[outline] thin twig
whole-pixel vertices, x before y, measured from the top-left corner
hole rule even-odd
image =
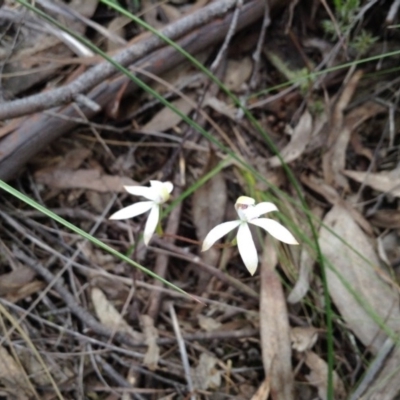
[[[264,44],[265,39],[266,31],[271,22],[270,15],[269,2],[265,0],[265,6],[263,22],[258,40],[256,49],[253,54],[254,65],[253,68],[252,76],[250,81],[250,85],[249,85],[251,89],[256,89],[258,82],[258,76],[259,66],[261,58],[262,49]]]
[[[194,393],[194,389],[192,380],[191,375],[189,362],[185,344],[182,337],[180,330],[179,325],[175,311],[172,303],[171,302],[169,309],[173,327],[180,352],[183,366],[185,374],[187,384],[190,395],[191,400],[196,400],[196,397]]]
[[[211,72],[215,72],[218,68],[222,59],[223,58],[236,31],[239,15],[243,5],[243,0],[236,0],[236,6],[229,29],[226,35],[224,42],[219,51],[210,68]]]

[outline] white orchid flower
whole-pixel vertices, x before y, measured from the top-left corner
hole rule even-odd
[[[239,227],[237,235],[237,243],[240,255],[246,267],[253,276],[257,268],[258,260],[257,251],[248,224],[251,224],[260,227],[277,239],[288,244],[298,244],[293,235],[284,227],[279,223],[271,219],[265,218],[258,218],[262,215],[269,212],[278,210],[274,204],[269,202],[263,202],[255,205],[255,199],[245,196],[241,196],[236,200],[235,208],[240,219],[223,223],[218,225],[211,230],[203,241],[202,251],[206,251],[218,240],[234,229]]]
[[[160,211],[160,205],[169,200],[174,185],[170,182],[154,181],[150,181],[150,187],[138,186],[124,186],[125,190],[131,194],[137,196],[142,196],[150,201],[142,201],[124,208],[111,215],[110,219],[117,220],[132,218],[142,214],[150,210],[150,213],[147,220],[144,231],[144,242],[147,246],[157,227],[159,221]]]

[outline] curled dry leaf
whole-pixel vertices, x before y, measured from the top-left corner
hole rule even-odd
[[[142,127],[141,131],[148,132],[163,132],[176,126],[182,121],[181,117],[168,107],[163,107],[159,112],[155,114],[151,120]],[[179,110],[182,114],[187,115],[191,112],[195,105],[194,101],[188,101],[187,98],[180,98],[170,103]],[[194,100],[194,95],[190,96],[190,100]]]
[[[328,138],[328,151],[323,155],[322,160],[324,179],[329,184],[334,184],[347,188],[348,185],[347,180],[339,173],[344,169],[345,155],[351,133],[351,127],[345,124],[344,119],[344,110],[348,105],[355,91],[359,81],[362,75],[362,71],[356,71],[349,80],[334,105],[331,118],[328,125],[329,129]]]
[[[300,302],[308,292],[310,285],[310,281],[312,278],[313,267],[316,261],[316,257],[314,253],[311,249],[304,245],[303,245],[301,249],[300,256],[300,266],[298,278],[295,285],[291,291],[288,297],[288,303],[294,304]],[[318,207],[313,207],[312,212],[319,222],[322,215],[322,209]],[[309,225],[303,227],[307,233],[311,236],[311,230]]]
[[[251,400],[267,400],[270,393],[270,383],[268,378],[265,378],[264,380],[259,387],[256,392],[252,397]]]
[[[32,282],[36,275],[35,271],[31,268],[26,266],[22,266],[10,272],[0,275],[0,296],[4,297],[9,294],[16,292],[23,288],[26,285]]]
[[[288,145],[280,151],[281,156],[286,163],[293,161],[300,157],[306,148],[311,138],[312,134],[312,128],[313,122],[312,117],[308,110],[306,110],[301,117],[298,123],[294,129],[291,139]],[[281,162],[277,156],[274,156],[269,159],[269,165],[272,167],[277,167],[281,165]]]
[[[192,370],[192,375],[194,388],[202,390],[212,389],[216,389],[220,387],[221,383],[221,371],[217,370],[216,366],[219,360],[213,356],[203,352],[200,356],[199,362],[196,368]]]
[[[326,178],[330,177],[334,178],[334,182],[343,187],[347,187],[348,185],[346,180],[342,174],[346,164],[346,155],[348,144],[353,133],[361,124],[385,110],[383,106],[373,102],[367,102],[352,110],[345,118],[342,126],[332,128],[332,133],[334,137],[336,135],[335,141],[331,149],[329,149],[326,156],[324,156]],[[355,85],[361,76],[361,75],[354,74]],[[338,135],[335,130],[340,130]],[[329,183],[329,178],[325,180]]]
[[[143,315],[140,317],[140,321],[143,333],[145,337],[145,341],[148,346],[143,362],[150,370],[156,370],[158,364],[160,353],[160,349],[157,343],[158,335],[158,331],[155,327],[153,318],[147,315]]]
[[[322,252],[332,267],[327,266],[326,273],[330,295],[348,327],[352,330],[359,340],[375,354],[386,340],[386,335],[366,310],[368,306],[384,321],[385,325],[397,332],[400,330],[400,316],[398,295],[395,290],[381,279],[384,272],[380,270],[378,258],[371,243],[364,233],[354,221],[345,208],[337,205],[325,216],[324,223],[328,228],[322,227],[320,231],[320,244]],[[360,303],[348,290],[342,280],[360,297]],[[330,232],[327,228],[331,229],[336,235]],[[362,259],[358,254],[362,255]]]
[[[5,387],[10,394],[14,394],[18,399],[22,400],[26,400],[32,398],[38,398],[38,394],[34,392],[33,386],[29,384],[29,379],[22,367],[17,363],[4,347],[0,346],[0,380],[1,384]]]
[[[303,352],[312,348],[316,342],[318,338],[318,329],[311,327],[296,327],[292,329],[290,333],[292,344],[293,349],[299,352]]]
[[[198,318],[198,322],[200,327],[207,332],[210,332],[218,330],[220,328],[222,324],[218,321],[213,318],[205,316],[199,313]]]
[[[232,91],[241,91],[243,88],[243,84],[248,81],[251,76],[252,71],[253,67],[253,63],[250,57],[243,57],[239,60],[229,60],[227,66],[226,73],[224,78],[224,82],[227,88]]]
[[[236,116],[236,108],[233,107],[229,105],[225,102],[221,100],[214,96],[206,96],[206,97],[203,103],[203,107],[208,106],[214,110],[222,115],[226,116],[232,120],[235,120]]]
[[[117,332],[122,332],[126,333],[130,335],[139,342],[143,342],[143,335],[136,331],[124,320],[122,316],[118,311],[108,300],[102,291],[94,286],[91,291],[91,297],[95,312],[98,318],[103,325]]]
[[[285,297],[280,279],[275,270],[277,262],[277,255],[269,234],[265,241],[265,249],[263,255],[261,269],[260,318],[260,329],[262,352],[262,356],[265,375],[269,377],[271,392],[274,392],[274,400],[290,400],[294,399],[293,395],[294,380],[292,371],[290,329]]]
[[[395,169],[388,172],[372,173],[357,171],[345,170],[343,173],[350,178],[360,183],[362,183],[378,191],[383,192],[396,197],[400,197],[400,169]]]
[[[306,377],[310,384],[316,387],[318,391],[319,397],[322,400],[327,400],[327,385],[328,367],[326,362],[315,353],[311,351],[306,352],[305,362],[310,369],[310,374],[306,376]],[[340,378],[334,370],[333,375],[333,379],[334,399],[337,400],[346,399],[346,392],[343,383]]]

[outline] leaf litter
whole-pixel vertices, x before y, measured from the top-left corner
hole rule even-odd
[[[10,218],[1,218],[0,290],[3,304],[34,342],[66,399],[97,395],[101,398],[125,398],[278,399],[321,399],[336,398],[394,399],[400,393],[398,335],[399,329],[399,198],[397,114],[393,111],[399,82],[388,72],[387,84],[374,75],[374,63],[303,79],[287,89],[267,90],[291,77],[297,79],[321,63],[332,67],[354,57],[354,39],[343,32],[340,54],[334,52],[335,39],[303,37],[302,31],[313,37],[329,15],[318,5],[313,15],[302,4],[282,2],[288,13],[274,14],[259,61],[256,51],[260,28],[241,31],[231,38],[226,47],[210,47],[196,58],[209,65],[220,50],[221,59],[215,74],[249,107],[300,182],[326,263],[328,290],[334,305],[334,346],[333,397],[329,397],[325,314],[320,265],[305,212],[298,207],[299,198],[279,159],[228,96],[186,62],[158,78],[153,87],[261,174],[264,180],[248,173],[235,161],[213,174],[226,153],[197,133],[168,108],[143,93],[125,97],[126,86],[108,100],[114,111],[98,113],[93,120],[82,119],[78,130],[50,144],[41,154],[33,158],[12,185],[153,271],[163,258],[165,278],[204,301],[199,305],[158,284],[139,271],[87,243],[9,196],[2,196],[1,211]],[[45,30],[30,37],[43,46],[30,46],[29,33],[39,21],[34,19],[24,27],[19,46],[11,48],[18,29],[12,24],[6,29],[3,47],[13,55],[6,59],[2,80],[6,99],[63,86],[97,60],[92,56],[85,60],[68,38],[62,40]],[[259,275],[248,276],[232,238],[200,254],[201,242],[213,227],[236,218],[232,214],[234,199],[244,195],[279,202],[279,210],[294,223],[301,248],[294,250],[254,231],[257,252],[263,256]],[[150,180],[171,180],[181,193],[211,173],[208,180],[182,201],[180,212],[164,216],[163,227],[174,226],[166,247],[160,229],[146,248],[141,237],[146,219],[139,216],[127,221],[109,221],[108,216],[131,203],[124,194],[124,185],[146,186]],[[20,399],[46,395],[51,384],[24,337],[8,321],[3,324],[2,366],[0,379],[5,392]],[[75,9],[76,2],[58,4],[66,15],[81,15],[75,27],[115,53],[139,36],[143,29],[94,1],[85,10]],[[183,1],[155,5],[143,2],[144,19],[154,27],[162,27],[207,6],[202,0],[191,4]],[[37,272],[16,260],[15,245],[34,263],[44,264],[55,281],[61,281],[83,313],[71,312],[71,304]],[[0,139],[16,132],[23,119],[2,122]],[[168,309],[173,304],[182,339],[177,340]],[[386,36],[382,30],[377,45],[371,47],[369,55],[382,54]],[[76,101],[80,119],[88,103]],[[287,194],[293,203],[272,189],[274,184]],[[35,67],[46,71],[33,79],[31,72]],[[251,77],[258,81],[257,93],[251,91]],[[97,325],[86,320],[87,312],[96,317]],[[59,110],[60,125],[70,118]],[[178,349],[177,343],[186,347],[186,354]],[[343,29],[339,16],[335,27]],[[17,344],[13,353],[10,338]],[[9,75],[12,68],[20,77]],[[367,19],[359,23],[369,27]]]

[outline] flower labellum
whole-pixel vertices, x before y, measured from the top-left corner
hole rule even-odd
[[[288,244],[298,244],[293,235],[284,227],[279,223],[274,220],[266,218],[259,218],[260,216],[269,212],[278,210],[274,204],[269,202],[262,202],[256,205],[254,199],[246,196],[241,196],[236,200],[235,208],[239,216],[239,220],[231,221],[220,224],[213,228],[208,234],[203,242],[202,251],[206,251],[218,240],[234,229],[238,227],[237,238],[237,243],[240,255],[246,267],[252,275],[255,273],[258,263],[258,257],[256,248],[248,224],[251,224],[260,227],[277,239]]]
[[[147,220],[144,232],[144,242],[147,246],[157,227],[159,221],[160,211],[160,205],[169,200],[173,188],[173,184],[170,182],[150,181],[150,187],[138,186],[124,186],[126,191],[136,196],[141,196],[149,200],[147,201],[142,201],[124,208],[111,215],[110,219],[119,220],[132,218],[142,214],[150,210],[150,213]]]

